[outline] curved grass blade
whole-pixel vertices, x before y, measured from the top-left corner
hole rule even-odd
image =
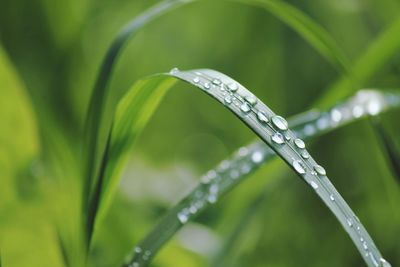
[[[239,2],[249,4],[266,9],[294,30],[306,40],[326,59],[342,73],[347,75],[346,78],[351,78],[350,62],[343,52],[339,47],[336,42],[329,34],[326,30],[301,11],[284,1],[270,0],[234,0]],[[346,79],[347,82],[351,83],[353,79]]]
[[[380,142],[382,151],[384,152],[386,157],[388,158],[388,162],[391,162],[390,166],[394,175],[397,179],[397,181],[400,185],[400,154],[398,149],[397,148],[396,144],[384,127],[382,124],[380,117],[374,117],[370,120],[377,137],[378,137]]]
[[[99,196],[102,189],[97,187],[102,186],[101,168],[101,161],[104,160],[104,150],[111,122],[104,118],[105,113],[113,113],[115,107],[110,107],[110,112],[106,112],[107,104],[108,84],[117,58],[125,43],[141,29],[153,20],[173,9],[196,0],[165,0],[148,10],[138,17],[129,22],[117,36],[109,49],[101,67],[100,72],[93,90],[88,110],[85,128],[85,149],[84,156],[86,164],[84,171],[85,182],[83,192],[83,211],[86,218],[87,246],[90,246],[90,242],[93,232],[95,218],[97,211],[102,209],[99,205]],[[326,31],[300,11],[286,3],[280,1],[272,0],[263,1],[257,0],[230,0],[263,8],[270,12],[296,31],[312,45],[323,56],[340,69],[347,75],[348,66],[347,59]]]
[[[274,113],[263,103],[242,86],[227,76],[212,70],[199,70],[183,72],[176,69],[169,74],[161,74],[137,83],[122,100],[118,107],[112,133],[109,152],[111,161],[106,168],[106,183],[116,179],[109,179],[118,174],[126,157],[126,149],[134,141],[139,125],[144,125],[149,117],[149,112],[154,109],[166,91],[174,82],[174,78],[193,84],[229,109],[252,130],[297,173],[300,178],[309,185],[334,214],[350,237],[368,266],[377,266],[380,261],[384,261],[371,238],[357,217],[337,191],[329,180],[323,167],[317,164],[306,150],[304,142],[295,135],[288,127],[286,120]],[[207,202],[215,202],[219,194],[219,186],[211,181],[218,178],[214,176],[204,182],[209,192],[199,202],[200,206]],[[149,249],[144,251],[140,248],[129,263],[135,266],[145,266],[148,262],[152,253]],[[183,223],[187,222],[191,206],[182,209],[185,213],[178,212],[175,219]]]
[[[199,200],[208,194],[211,187],[208,184],[210,180],[219,188],[219,196],[226,194],[268,161],[273,159],[276,155],[263,141],[255,141],[249,145],[241,148],[229,159],[223,161],[214,169],[205,174],[201,179],[202,182],[197,186],[175,206],[168,210],[167,214],[161,219],[153,229],[138,245],[140,251],[145,250],[151,251],[153,257],[161,247],[180,229],[184,226],[184,223],[191,221],[201,212],[214,203],[214,201],[205,201],[200,205]],[[400,108],[400,94],[395,92],[383,92],[372,90],[361,90],[354,96],[338,104],[326,111],[313,110],[293,117],[287,121],[297,136],[306,140],[313,138],[368,116],[373,116],[395,108]],[[175,217],[179,214],[180,220]],[[222,248],[226,251],[230,248]],[[226,244],[231,244],[234,242],[229,242]],[[196,211],[194,215],[192,211]]]
[[[229,159],[223,161],[214,169],[205,174],[201,179],[202,182],[197,186],[175,206],[169,209],[167,213],[146,237],[142,240],[138,246],[143,250],[148,250],[152,252],[152,256],[185,224],[176,219],[177,213],[185,223],[192,220],[205,209],[214,203],[213,201],[200,200],[203,198],[208,198],[211,186],[208,185],[211,180],[214,187],[218,187],[219,191],[218,195],[221,196],[229,192],[252,173],[254,173],[260,166],[273,159],[276,155],[263,141],[255,141],[249,145],[241,148]],[[380,114],[388,110],[395,108],[400,108],[400,94],[393,92],[382,92],[371,90],[361,90],[357,94],[343,102],[338,104],[326,111],[313,110],[296,116],[288,120],[289,124],[297,136],[306,140],[316,137],[363,118]],[[205,204],[199,205],[200,202]],[[192,213],[196,210],[195,214]]]
[[[355,63],[352,67],[351,71],[355,79],[362,87],[387,61],[393,58],[395,54],[399,52],[400,46],[400,18],[398,18],[369,45],[367,49]],[[331,103],[347,96],[351,92],[358,89],[352,85],[346,77],[343,77],[331,85],[323,96],[317,103],[319,107],[326,107]]]
[[[184,4],[191,2],[191,0],[167,0],[161,2],[144,12],[126,25],[117,35],[107,53],[104,59],[94,88],[92,94],[87,115],[85,127],[85,151],[84,157],[86,160],[86,165],[84,171],[85,182],[83,192],[84,205],[83,209],[88,218],[86,227],[87,237],[87,246],[90,246],[90,242],[93,230],[93,213],[97,212],[96,192],[92,192],[95,183],[99,185],[100,181],[96,180],[103,150],[105,146],[105,142],[110,126],[110,122],[105,121],[103,117],[105,110],[108,90],[108,86],[116,60],[122,49],[130,37],[134,35],[146,25],[160,16]],[[110,112],[113,113],[113,107]]]

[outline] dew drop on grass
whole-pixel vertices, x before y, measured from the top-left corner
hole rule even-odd
[[[361,117],[364,113],[364,110],[362,106],[355,106],[352,111],[354,117],[357,118]]]
[[[193,82],[197,84],[197,83],[201,82],[200,81],[199,77],[195,77],[194,79],[193,77]]]
[[[234,169],[235,170],[231,170],[230,173],[230,177],[233,179],[237,179],[238,178],[240,174],[239,171],[238,171]]]
[[[205,84],[204,82],[204,88],[208,90],[208,89],[212,88],[211,87],[210,83],[206,82]]]
[[[330,200],[333,201],[335,201],[335,199],[333,195],[331,193],[330,198]]]
[[[174,68],[170,70],[170,74],[175,74],[180,71],[179,70],[179,69],[175,67],[176,68]]]
[[[293,168],[300,174],[305,174],[306,172],[306,170],[303,163],[299,160],[294,160],[292,164]]]
[[[370,115],[375,115],[379,113],[381,109],[381,104],[376,100],[372,100],[368,103],[367,110]]]
[[[315,181],[311,181],[310,184],[311,185],[313,189],[318,189],[319,186],[318,185]]]
[[[215,79],[211,82],[215,85],[220,85],[221,83],[222,82],[218,79]]]
[[[348,226],[351,227],[353,226],[353,221],[349,218],[348,217],[347,222]]]
[[[245,113],[249,113],[251,110],[251,109],[250,105],[246,102],[244,104],[243,102],[241,106],[240,107],[241,111]]]
[[[217,201],[217,196],[215,195],[211,195],[213,194],[209,195],[207,198],[207,201],[210,203],[216,203]]]
[[[295,144],[297,148],[302,149],[306,148],[305,147],[305,145],[304,141],[298,138],[297,137],[294,141]]]
[[[324,176],[326,175],[326,171],[322,166],[318,165],[314,166],[314,170],[318,173],[317,174]]]
[[[231,96],[227,96],[224,98],[224,102],[229,105],[230,104],[232,103],[232,99]]]
[[[310,157],[309,153],[307,151],[303,151],[301,154],[302,158],[307,159]]]
[[[282,134],[278,132],[274,134],[271,138],[272,141],[277,144],[283,144],[284,142],[284,138]]]
[[[228,84],[228,89],[232,92],[236,92],[238,89],[238,85],[235,83],[232,83]]]
[[[251,157],[252,162],[256,164],[261,163],[263,160],[263,156],[262,152],[258,151],[257,151],[253,153]]]
[[[135,249],[134,250],[136,254],[140,254],[142,251],[143,250],[139,247],[135,247]]]
[[[252,106],[254,106],[257,102],[257,100],[254,96],[250,95],[245,97],[245,101],[251,105]]]
[[[383,258],[381,258],[380,261],[382,267],[391,267],[391,264],[388,262]]]
[[[336,122],[336,123],[340,122],[343,116],[341,112],[338,110],[337,109],[333,109],[331,112],[331,117],[332,121]]]
[[[177,215],[179,221],[183,224],[185,224],[187,222],[189,218],[188,214],[185,210],[181,210],[183,211],[180,211]]]
[[[269,122],[269,120],[267,116],[264,112],[260,111],[257,114],[257,118],[259,122],[264,123],[264,124]]]
[[[371,260],[375,267],[379,267],[379,264],[377,260],[371,251],[370,253],[369,251],[369,255],[371,259]]]
[[[288,124],[286,120],[283,117],[276,115],[272,117],[271,120],[274,126],[278,129],[284,131],[288,130]]]

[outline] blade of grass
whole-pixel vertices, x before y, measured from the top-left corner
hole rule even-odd
[[[138,126],[145,124],[150,115],[149,111],[154,110],[168,88],[174,84],[174,77],[196,86],[226,107],[232,112],[252,130],[277,154],[296,172],[301,179],[307,183],[328,207],[336,217],[350,237],[368,266],[374,266],[382,257],[366,230],[350,208],[334,187],[327,177],[324,169],[316,163],[306,150],[304,144],[291,130],[287,129],[287,123],[283,118],[276,115],[263,103],[255,98],[249,91],[232,79],[218,72],[210,70],[199,70],[182,72],[175,69],[169,74],[161,74],[138,82],[122,100],[118,106],[114,122],[109,150],[111,162],[105,168],[105,183],[116,180],[111,177],[117,177],[126,159],[126,150],[133,142],[138,133]],[[201,206],[208,202],[214,203],[219,195],[219,186],[212,181],[219,180],[217,176],[213,175],[204,181],[204,185],[208,193],[203,195],[199,202]],[[129,263],[139,266],[146,266],[153,254],[151,250],[144,250],[140,248]],[[191,201],[180,211],[173,220],[183,224],[187,222],[189,217],[195,215],[198,209],[194,211]],[[243,166],[231,166],[241,172],[247,172],[250,168],[238,169]],[[228,161],[226,168],[231,164]],[[160,235],[166,234],[163,230]],[[110,188],[109,185],[102,188]],[[337,121],[337,117],[332,117]]]
[[[370,78],[389,60],[400,50],[400,18],[398,18],[368,46],[366,50],[356,62],[351,69],[355,80],[362,86],[366,86]],[[316,104],[320,107],[324,107],[328,106],[333,102],[341,99],[347,96],[356,89],[352,85],[348,80],[347,77],[342,77],[327,89],[326,91]]]
[[[92,198],[92,193],[96,199],[96,193],[91,192],[94,184],[102,184],[94,178],[98,176],[98,171],[105,143],[110,126],[110,122],[104,120],[104,116],[109,83],[117,57],[128,40],[149,23],[164,14],[184,4],[191,2],[190,0],[166,0],[152,7],[131,21],[119,32],[108,50],[101,66],[100,71],[95,86],[93,90],[88,109],[85,127],[85,148],[84,157],[86,164],[84,168],[84,174],[85,182],[83,190],[83,213],[88,217],[97,210],[97,200]],[[93,225],[91,225],[92,218],[88,218],[86,221],[87,246],[89,247],[92,234]],[[113,113],[113,107],[110,112]]]
[[[380,142],[381,146],[380,146],[386,157],[388,159],[387,162],[389,162],[393,175],[397,178],[397,182],[400,183],[400,154],[397,148],[396,144],[384,127],[379,116],[375,116],[377,117],[372,117],[370,121],[376,135]]]
[[[161,247],[184,225],[180,221],[176,219],[176,215],[185,209],[187,209],[188,203],[196,207],[196,215],[200,213],[214,203],[206,202],[200,207],[197,203],[200,196],[207,195],[210,186],[203,184],[211,179],[218,185],[220,196],[226,194],[260,167],[277,155],[262,141],[255,141],[249,145],[241,148],[229,159],[223,161],[214,169],[205,174],[201,179],[202,182],[173,207],[169,209],[165,215],[145,238],[137,245],[143,250],[148,250],[152,252],[153,257]],[[307,140],[331,131],[372,114],[376,114],[400,107],[400,94],[392,92],[382,92],[371,90],[361,90],[357,94],[343,102],[338,104],[326,111],[322,111],[314,110],[295,116],[289,120],[289,125],[294,128],[294,133],[299,137]],[[364,111],[360,116],[355,116],[353,111],[356,109]],[[245,171],[239,172],[236,166],[242,166]],[[188,222],[194,219],[195,216],[188,216]]]
[[[110,107],[110,112],[107,112],[107,104],[108,84],[117,58],[125,43],[149,22],[175,8],[196,0],[168,0],[161,2],[130,22],[123,29],[117,36],[109,49],[101,67],[97,81],[93,90],[87,114],[85,137],[85,149],[84,156],[86,164],[84,168],[85,185],[83,191],[83,197],[84,201],[83,210],[86,220],[87,246],[89,247],[93,232],[95,218],[97,211],[102,209],[99,205],[99,193],[103,189],[95,187],[103,187],[102,177],[99,177],[101,166],[101,160],[104,155],[104,149],[106,145],[107,135],[111,122],[106,120],[103,115],[106,113],[113,113],[114,107]],[[325,30],[300,11],[284,2],[272,0],[263,1],[255,0],[239,0],[240,3],[254,5],[262,8],[270,12],[296,31],[318,51],[334,65],[346,75],[348,74],[348,64],[343,52],[339,49],[333,40]]]
[[[235,261],[235,256],[226,257],[226,255],[235,255],[231,253],[231,252],[239,239],[243,234],[244,230],[247,229],[249,224],[268,197],[272,195],[273,193],[278,191],[278,189],[282,182],[286,181],[286,179],[280,179],[271,181],[269,181],[262,192],[250,203],[249,207],[245,210],[241,216],[239,216],[240,219],[230,232],[230,234],[223,243],[222,248],[218,250],[211,263],[210,266],[213,267],[232,266],[229,264]],[[228,263],[224,262],[228,260]]]
[[[327,31],[301,11],[293,6],[284,1],[274,0],[234,0],[236,1],[256,6],[267,10],[297,32],[301,36],[312,46],[326,59],[334,66],[336,67],[339,72],[344,74],[347,82],[352,83],[354,79],[347,79],[352,77],[351,76],[350,62],[338,45],[335,40],[331,37]]]

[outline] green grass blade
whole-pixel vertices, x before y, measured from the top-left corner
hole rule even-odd
[[[351,78],[350,66],[351,66],[350,62],[336,42],[325,29],[315,22],[305,14],[293,6],[284,1],[274,0],[235,0],[239,2],[257,6],[267,10],[298,33],[301,36],[312,46],[326,59],[342,73],[345,74],[347,78]],[[347,82],[351,83],[352,79],[346,80]]]
[[[190,0],[167,0],[161,2],[143,13],[125,26],[115,38],[104,59],[94,88],[92,94],[87,115],[85,127],[85,151],[84,158],[87,159],[84,175],[85,179],[85,183],[83,192],[84,202],[84,212],[88,214],[97,210],[96,200],[92,198],[93,185],[101,183],[95,179],[97,175],[107,136],[110,123],[104,119],[105,109],[107,105],[106,101],[108,93],[108,84],[111,77],[116,60],[127,41],[146,25],[163,14],[164,14],[183,4],[190,2]],[[94,220],[89,218],[87,224],[87,241],[89,246],[91,238],[93,225],[89,222]],[[113,108],[110,112],[113,113]]]
[[[388,160],[386,161],[389,163],[394,176],[397,178],[397,182],[400,183],[400,153],[397,147],[396,143],[391,137],[382,124],[380,117],[374,117],[370,120],[377,137],[379,139],[381,146],[380,146],[385,155]]]
[[[279,190],[281,183],[286,181],[286,179],[278,179],[280,180],[269,181],[262,192],[257,196],[252,201],[249,206],[241,215],[239,220],[230,232],[230,235],[227,237],[222,246],[217,252],[209,266],[213,267],[232,266],[229,264],[235,261],[235,257],[232,251],[237,244],[246,229],[248,229],[249,224],[255,216],[268,197]],[[229,257],[225,255],[233,255]]]
[[[87,242],[89,247],[93,232],[94,217],[99,208],[99,192],[102,191],[103,182],[100,176],[102,156],[104,159],[104,150],[111,122],[105,118],[104,114],[112,114],[114,107],[107,108],[108,84],[117,58],[126,42],[147,24],[156,18],[175,8],[196,0],[166,0],[151,8],[130,22],[117,36],[109,49],[101,67],[99,75],[94,88],[89,106],[85,127],[85,147],[84,158],[87,159],[84,173],[85,181],[83,192],[83,197],[84,205],[83,210],[87,218],[86,222]],[[348,65],[347,60],[343,53],[325,30],[300,11],[286,3],[279,1],[272,0],[266,1],[252,0],[240,1],[241,3],[253,5],[265,9],[279,18],[290,27],[297,32],[315,48],[323,56],[346,75],[348,74]]]
[[[217,101],[223,104],[250,128],[277,154],[297,173],[300,178],[313,188],[315,192],[334,214],[351,238],[368,266],[374,266],[382,257],[366,230],[350,208],[333,186],[326,175],[325,170],[315,162],[305,149],[304,144],[291,130],[287,129],[286,121],[272,112],[267,106],[253,96],[249,91],[232,79],[218,72],[210,70],[200,70],[184,72],[174,70],[169,74],[157,75],[139,82],[131,89],[118,106],[110,144],[110,164],[106,168],[105,183],[116,180],[112,178],[118,176],[126,155],[127,148],[132,144],[140,129],[145,123],[168,88],[174,84],[174,77],[197,86]],[[219,186],[213,182],[218,177],[214,176],[203,182],[208,192],[201,200],[202,206],[206,202],[215,202],[219,195]],[[151,250],[142,250],[134,256],[130,263],[141,266],[146,265],[152,254]],[[182,224],[187,222],[188,218],[197,212],[191,212],[191,203],[185,203],[187,206],[177,213],[174,219]],[[102,188],[109,188],[112,186],[105,186]],[[102,191],[105,193],[107,200],[107,192]]]
[[[397,53],[399,52],[400,46],[400,18],[398,18],[369,45],[366,51],[355,63],[352,68],[352,73],[354,76],[356,81],[362,86],[368,86],[369,79],[389,60]],[[330,86],[321,98],[317,103],[318,106],[323,107],[329,106],[333,102],[341,99],[347,96],[356,89],[349,81],[347,77],[343,77]]]
[[[214,169],[205,174],[201,179],[202,182],[197,186],[175,206],[168,210],[166,214],[147,236],[137,245],[144,250],[150,250],[153,257],[161,247],[184,225],[176,219],[176,215],[186,208],[186,210],[189,202],[194,207],[198,201],[198,196],[206,195],[210,186],[203,184],[211,179],[220,178],[214,182],[218,184],[219,194],[221,196],[229,192],[258,168],[276,156],[276,154],[263,142],[257,141],[247,146],[240,148],[231,158],[223,161]],[[297,136],[307,140],[337,129],[360,119],[365,118],[365,116],[379,114],[388,110],[400,107],[400,94],[391,92],[382,92],[371,90],[361,90],[357,94],[343,102],[338,104],[326,111],[313,110],[308,112],[297,115],[287,121]],[[214,203],[206,202],[198,208],[196,214],[200,213]],[[237,171],[237,166],[243,166],[244,171],[241,172]],[[364,111],[359,114],[352,111],[360,109]],[[196,216],[188,216],[188,222],[194,219]]]

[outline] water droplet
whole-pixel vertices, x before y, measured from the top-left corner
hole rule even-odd
[[[132,265],[132,267],[139,267],[140,266],[138,262],[133,262]]]
[[[251,106],[255,106],[257,102],[257,100],[254,96],[250,95],[249,95],[245,97],[245,101],[247,101]]]
[[[215,195],[210,195],[207,197],[207,201],[210,203],[216,203],[217,201],[217,196]]]
[[[335,109],[334,108],[331,112],[331,119],[335,122],[337,123],[341,121],[342,117],[343,117],[341,112],[339,110]]]
[[[287,141],[290,141],[291,139],[291,137],[287,132],[284,136]]]
[[[191,214],[195,214],[197,211],[198,210],[196,206],[195,205],[191,205],[189,209],[189,210]]]
[[[331,193],[330,198],[330,200],[333,201],[335,201],[335,199],[333,195]]]
[[[217,194],[219,189],[219,188],[218,184],[212,184],[209,189],[209,192],[212,194]]]
[[[244,174],[248,174],[251,170],[251,169],[250,165],[246,164],[244,164],[241,168],[241,172]]]
[[[318,173],[317,174],[324,176],[326,175],[326,171],[322,166],[318,165],[314,166],[314,170]]]
[[[362,237],[360,237],[360,242],[364,242],[364,238]]]
[[[206,82],[205,84],[204,82],[204,88],[208,90],[208,89],[212,88],[211,87],[210,83]]]
[[[257,151],[252,154],[251,159],[253,162],[253,163],[257,164],[262,162],[263,160],[263,156],[262,152],[258,151]]]
[[[271,140],[277,144],[283,144],[284,142],[284,138],[282,134],[278,132],[274,134],[271,138]]]
[[[216,171],[212,170],[210,171],[206,174],[206,175],[201,178],[201,182],[204,184],[208,184],[209,183],[214,179],[218,176],[217,175]]]
[[[135,247],[134,252],[138,254],[140,254],[142,251],[143,250],[139,247]]]
[[[298,138],[297,137],[294,141],[295,145],[300,149],[304,149],[305,148],[305,144],[304,141]]]
[[[286,120],[283,117],[276,115],[272,117],[271,120],[274,126],[278,129],[284,131],[288,130],[288,124]]]
[[[391,264],[384,259],[385,258],[380,258],[381,266],[384,267],[391,267]]]
[[[318,128],[318,129],[322,130],[328,128],[329,126],[329,120],[324,114],[322,117],[317,120],[316,124]]]
[[[221,83],[222,82],[218,79],[215,79],[211,82],[215,85],[220,85]]]
[[[311,181],[310,184],[311,185],[313,189],[318,189],[319,186],[318,185],[315,181]]]
[[[374,255],[370,252],[369,251],[369,255],[371,259],[371,260],[373,263],[375,267],[379,267],[379,264],[376,259]]]
[[[363,107],[361,106],[355,106],[352,111],[354,117],[357,118],[361,117],[363,115],[364,111]]]
[[[195,77],[194,79],[193,77],[193,82],[197,84],[197,83],[201,82],[200,81],[199,77]]]
[[[265,124],[266,122],[267,124],[269,120],[267,116],[264,112],[260,111],[257,113],[257,117],[258,121]]]
[[[170,70],[170,74],[175,74],[180,71],[179,70],[179,69],[175,67],[176,68],[174,68]]]
[[[316,131],[315,127],[314,126],[309,124],[310,125],[306,125],[303,130],[303,131],[306,136],[310,136],[314,134]]]
[[[353,221],[349,218],[348,217],[347,222],[348,226],[351,227],[353,226]]]
[[[381,105],[379,101],[375,100],[372,100],[368,103],[367,110],[370,115],[375,115],[379,113],[381,109]]]
[[[224,102],[227,104],[231,104],[232,103],[232,99],[231,96],[227,96],[224,98]]]
[[[232,92],[236,92],[238,89],[238,85],[235,83],[232,83],[228,84],[228,89]]]
[[[247,147],[241,147],[238,151],[238,156],[243,157],[248,155],[249,153],[249,151]]]
[[[251,110],[251,109],[250,105],[246,102],[244,104],[243,102],[241,106],[240,107],[241,111],[245,113],[249,113]]]
[[[188,221],[189,217],[187,212],[184,210],[180,212],[177,215],[179,221],[183,224],[184,224]]]
[[[368,250],[368,246],[366,242],[364,241],[362,244],[364,249],[367,250]]]
[[[143,260],[147,261],[149,258],[151,254],[152,253],[148,250],[146,251],[145,251],[144,255],[142,257]]]
[[[229,168],[230,166],[230,161],[228,160],[224,160],[219,164],[218,169],[222,171],[223,171]]]
[[[303,151],[301,154],[302,158],[307,159],[310,157],[309,153],[307,151]]]
[[[300,174],[305,174],[306,172],[306,170],[304,164],[299,160],[294,160],[292,164],[293,168]]]
[[[233,180],[234,179],[238,178],[240,174],[239,171],[234,169],[235,170],[231,170],[230,172],[230,176]]]

